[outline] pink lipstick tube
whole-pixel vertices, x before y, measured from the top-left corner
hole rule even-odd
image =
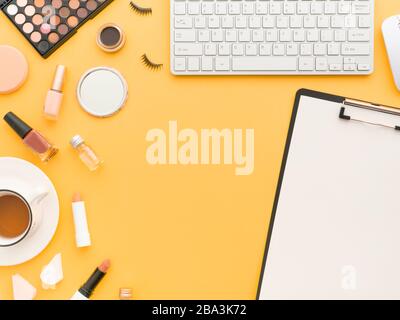
[[[66,69],[64,65],[58,65],[56,71],[52,87],[48,92],[45,100],[44,109],[44,113],[45,117],[51,120],[57,120],[62,102],[63,96],[62,90]]]

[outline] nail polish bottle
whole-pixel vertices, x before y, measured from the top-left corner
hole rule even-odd
[[[76,135],[71,139],[70,143],[73,148],[78,152],[80,158],[84,164],[88,167],[90,171],[95,171],[100,166],[102,162],[100,159],[92,149],[91,147],[87,145],[82,137],[78,135]]]
[[[38,155],[43,162],[47,162],[57,154],[58,148],[53,145],[44,137],[37,131],[33,129],[13,113],[9,111],[4,117],[4,119],[8,124],[23,140],[24,144],[30,148],[34,153]]]
[[[62,65],[58,65],[56,71],[52,87],[48,92],[46,98],[44,106],[44,113],[45,117],[51,120],[57,120],[59,113],[63,97],[62,89],[66,68]]]

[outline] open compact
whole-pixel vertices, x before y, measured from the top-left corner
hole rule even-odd
[[[106,24],[101,27],[98,32],[97,39],[97,43],[99,47],[103,50],[107,52],[115,52],[120,50],[125,44],[126,38],[125,34],[121,28],[115,24]]]
[[[107,67],[98,67],[89,70],[82,76],[77,88],[77,97],[80,104],[83,109],[90,114],[97,117],[108,117],[115,114],[117,112],[125,105],[128,95],[128,88],[127,83],[123,76],[115,69]]]

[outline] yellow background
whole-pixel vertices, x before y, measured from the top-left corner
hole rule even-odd
[[[28,150],[4,122],[0,122],[0,156],[13,156],[25,159],[39,166],[51,178],[58,192],[61,206],[59,227],[50,245],[35,259],[16,267],[0,267],[0,299],[12,299],[11,275],[18,272],[38,288],[38,299],[68,299],[103,259],[109,257],[113,267],[95,293],[93,299],[117,299],[119,287],[133,287],[135,299],[200,299],[204,298],[255,299],[270,214],[295,92],[302,87],[400,106],[400,96],[394,85],[380,30],[384,18],[400,12],[399,0],[376,0],[375,71],[372,76],[328,77],[263,76],[255,77],[173,77],[169,71],[169,0],[138,1],[141,5],[153,7],[153,16],[140,17],[129,9],[128,0],[116,0],[105,11],[82,27],[77,34],[47,60],[42,59],[3,14],[0,15],[0,44],[11,44],[23,51],[29,60],[30,72],[28,82],[16,93],[0,97],[1,115],[12,110],[57,144],[62,152],[45,166]],[[177,120],[179,128],[255,128],[255,172],[250,176],[234,176],[234,166],[150,166],[145,159],[147,130],[154,128],[167,129],[169,120]],[[129,84],[129,102],[121,113],[109,119],[95,119],[80,109],[75,96],[76,85],[81,75],[88,69],[100,65],[114,66],[123,73]],[[65,97],[59,121],[55,123],[45,120],[42,115],[43,100],[50,87],[57,63],[68,66],[68,77],[64,89]],[[85,249],[76,249],[71,209],[71,197],[74,191],[79,191],[85,196],[93,245]],[[127,44],[120,53],[104,54],[95,44],[96,31],[103,23],[116,22],[127,32]],[[101,171],[89,173],[67,142],[76,133],[81,134],[106,161]],[[41,269],[58,252],[62,253],[65,278],[55,291],[41,290],[39,276]],[[146,52],[151,59],[165,64],[161,72],[151,72],[140,63],[140,56]]]

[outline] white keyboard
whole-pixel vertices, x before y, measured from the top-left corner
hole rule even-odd
[[[272,75],[284,74],[303,75],[363,75],[373,73],[374,35],[374,0],[171,0],[171,72],[176,75],[243,75],[247,74]]]

